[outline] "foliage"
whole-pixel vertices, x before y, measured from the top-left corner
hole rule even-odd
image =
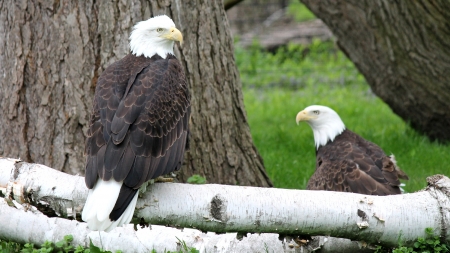
[[[325,83],[329,85],[338,86],[357,84],[364,82],[364,78],[359,73],[352,63],[335,46],[333,42],[321,42],[318,40],[313,40],[312,44],[307,46],[292,44],[280,48],[274,53],[266,52],[256,41],[247,49],[237,46],[235,50],[236,60],[244,88],[263,88],[270,89],[274,87],[293,89],[295,90],[314,85]]]
[[[81,246],[75,247],[71,244],[73,240],[73,235],[67,235],[60,241],[54,243],[47,241],[37,249],[33,243],[27,243],[24,245],[14,242],[0,240],[0,253],[13,253],[17,252],[26,253],[69,253],[111,253],[111,251],[102,250],[102,249],[94,245],[90,239],[90,245],[88,249]],[[177,243],[180,245],[181,249],[175,252],[167,251],[163,251],[166,253],[200,253],[197,249],[187,246],[186,242],[177,238],[179,242]],[[151,252],[153,253],[157,253],[157,251],[153,249]],[[123,251],[116,251],[116,253],[119,253]]]
[[[0,252],[5,253],[7,253],[20,252],[21,246],[19,243],[8,241],[4,241],[0,240]]]
[[[200,251],[195,248],[191,247],[188,247],[185,241],[181,240],[177,237],[176,237],[178,241],[178,243],[181,247],[181,249],[177,252],[180,253],[199,253]],[[169,253],[171,252],[166,252]]]
[[[75,247],[71,244],[73,240],[73,235],[66,235],[62,240],[55,243],[47,241],[37,249],[33,243],[27,243],[23,245],[15,242],[8,242],[0,240],[0,252],[5,253],[21,252],[22,253],[69,253],[67,252],[74,253],[111,253],[111,251],[107,251],[103,250],[96,246],[90,240],[90,245],[89,249],[79,246]],[[122,251],[117,251],[115,252],[119,253]]]
[[[201,176],[197,174],[195,174],[193,175],[187,179],[187,183],[192,184],[205,184],[206,182],[206,178]]]
[[[185,241],[181,240],[177,237],[178,243],[181,247],[181,249],[180,250],[175,252],[169,251],[164,251],[164,253],[199,253],[200,251],[193,247],[188,247]],[[158,252],[154,249],[150,252],[152,253],[156,253]]]
[[[288,15],[293,17],[296,21],[301,22],[310,20],[315,19],[315,15],[299,0],[290,0],[287,10]]]
[[[392,252],[395,253],[413,253],[417,252],[428,253],[441,253],[450,252],[450,246],[442,242],[439,237],[433,234],[433,228],[425,228],[426,237],[419,237],[416,241],[412,247],[401,246],[401,243],[399,243],[400,247],[392,249],[387,249],[381,246],[378,246],[375,252],[376,253]]]
[[[307,181],[315,170],[315,152],[312,131],[307,124],[295,125],[295,116],[299,111],[312,104],[320,104],[329,106],[338,112],[348,128],[380,146],[388,154],[394,153],[399,165],[410,177],[404,188],[408,192],[420,190],[426,186],[425,178],[431,175],[448,173],[445,169],[450,151],[450,146],[429,141],[426,137],[417,133],[405,122],[391,111],[387,105],[373,94],[365,80],[351,61],[330,42],[314,41],[311,46],[289,45],[272,53],[264,50],[256,43],[248,49],[237,47],[235,52],[243,86],[244,100],[251,132],[256,146],[264,160],[266,171],[277,188],[305,189]]]

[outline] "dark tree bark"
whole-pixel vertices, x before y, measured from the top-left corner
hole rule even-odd
[[[433,139],[444,141],[450,141],[450,11],[450,1],[444,0],[387,1],[379,0],[368,1],[352,0],[302,0],[314,14],[325,22],[337,38],[337,42],[340,47],[354,63],[367,80],[373,91],[389,105],[393,111],[406,121],[411,123],[412,127]]]
[[[243,1],[244,0],[224,0],[223,5],[224,5],[224,9],[227,10],[231,9],[233,7]]]
[[[154,15],[165,14],[171,16],[184,36],[185,42],[182,47],[177,46],[176,52],[184,67],[187,75],[192,97],[191,140],[190,151],[186,154],[185,163],[179,176],[183,182],[192,174],[204,175],[210,183],[272,186],[264,170],[262,159],[253,144],[245,112],[240,82],[233,54],[233,45],[222,1],[183,1],[179,0],[139,1],[85,1],[65,0],[52,2],[44,1],[13,1],[1,0],[0,5],[0,77],[0,156],[19,157],[29,162],[41,163],[69,173],[84,173],[84,148],[88,119],[97,78],[106,67],[129,52],[128,39],[132,26],[139,21],[147,19]]]

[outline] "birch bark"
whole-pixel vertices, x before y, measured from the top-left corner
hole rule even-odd
[[[187,227],[210,232],[270,233],[298,235],[326,235],[388,246],[396,246],[400,240],[405,245],[411,245],[417,237],[425,237],[425,228],[432,228],[443,240],[450,241],[448,230],[450,225],[450,179],[441,175],[427,178],[430,185],[426,190],[409,194],[385,196],[369,196],[358,194],[335,192],[294,190],[220,185],[195,185],[168,183],[151,185],[138,201],[134,215],[153,225],[167,225],[175,227]],[[23,163],[17,163],[13,160],[0,159],[0,187],[3,187],[3,195],[13,204],[17,202],[28,202],[39,207],[36,203],[43,204],[42,200],[59,215],[67,217],[71,210],[78,214],[81,209],[87,192],[81,177],[68,175],[42,165]],[[5,227],[17,228],[20,224],[8,223]]]
[[[349,241],[338,248],[331,245],[336,245],[334,238],[319,237],[313,244],[301,247],[292,241],[280,241],[276,233],[250,234],[239,240],[236,233],[216,234],[212,232],[205,233],[194,229],[179,229],[161,226],[153,226],[135,231],[132,225],[117,228],[109,233],[92,231],[87,228],[86,224],[59,218],[49,218],[43,214],[21,211],[7,205],[4,200],[0,198],[0,234],[0,238],[22,243],[32,243],[36,245],[41,245],[46,241],[56,242],[62,239],[64,235],[71,234],[74,239],[71,245],[89,247],[89,239],[97,246],[103,245],[103,249],[112,251],[121,250],[125,252],[151,252],[154,248],[155,252],[178,252],[182,249],[181,242],[185,242],[188,247],[194,247],[202,253],[207,252],[225,253],[238,252],[311,252],[319,247],[326,248],[324,252],[361,252],[361,247],[359,243]]]

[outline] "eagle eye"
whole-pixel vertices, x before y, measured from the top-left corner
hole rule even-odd
[[[165,29],[161,28],[157,28],[156,32],[157,30],[157,32],[161,32]]]
[[[321,114],[320,113],[318,110],[314,110],[313,113],[317,115]]]

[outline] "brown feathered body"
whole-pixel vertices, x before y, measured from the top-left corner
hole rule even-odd
[[[113,209],[109,215],[110,221],[115,221],[120,217],[136,194],[139,188],[144,182],[157,177],[180,169],[188,140],[190,109],[190,97],[184,73],[178,60],[169,53],[165,59],[156,54],[152,58],[130,54],[109,66],[98,79],[95,95],[92,115],[90,121],[86,146],[87,161],[85,182],[89,189],[93,189],[98,181],[108,181],[112,180],[122,183],[121,188]]]
[[[392,156],[387,156],[380,147],[373,143],[366,140],[349,130],[345,129],[342,133],[337,135],[333,141],[329,141],[324,145],[319,146],[316,152],[316,170],[308,182],[307,189],[312,190],[322,190],[348,192],[359,193],[369,195],[383,195],[400,194],[401,192],[399,179],[408,179],[407,175],[397,167],[395,160]]]

